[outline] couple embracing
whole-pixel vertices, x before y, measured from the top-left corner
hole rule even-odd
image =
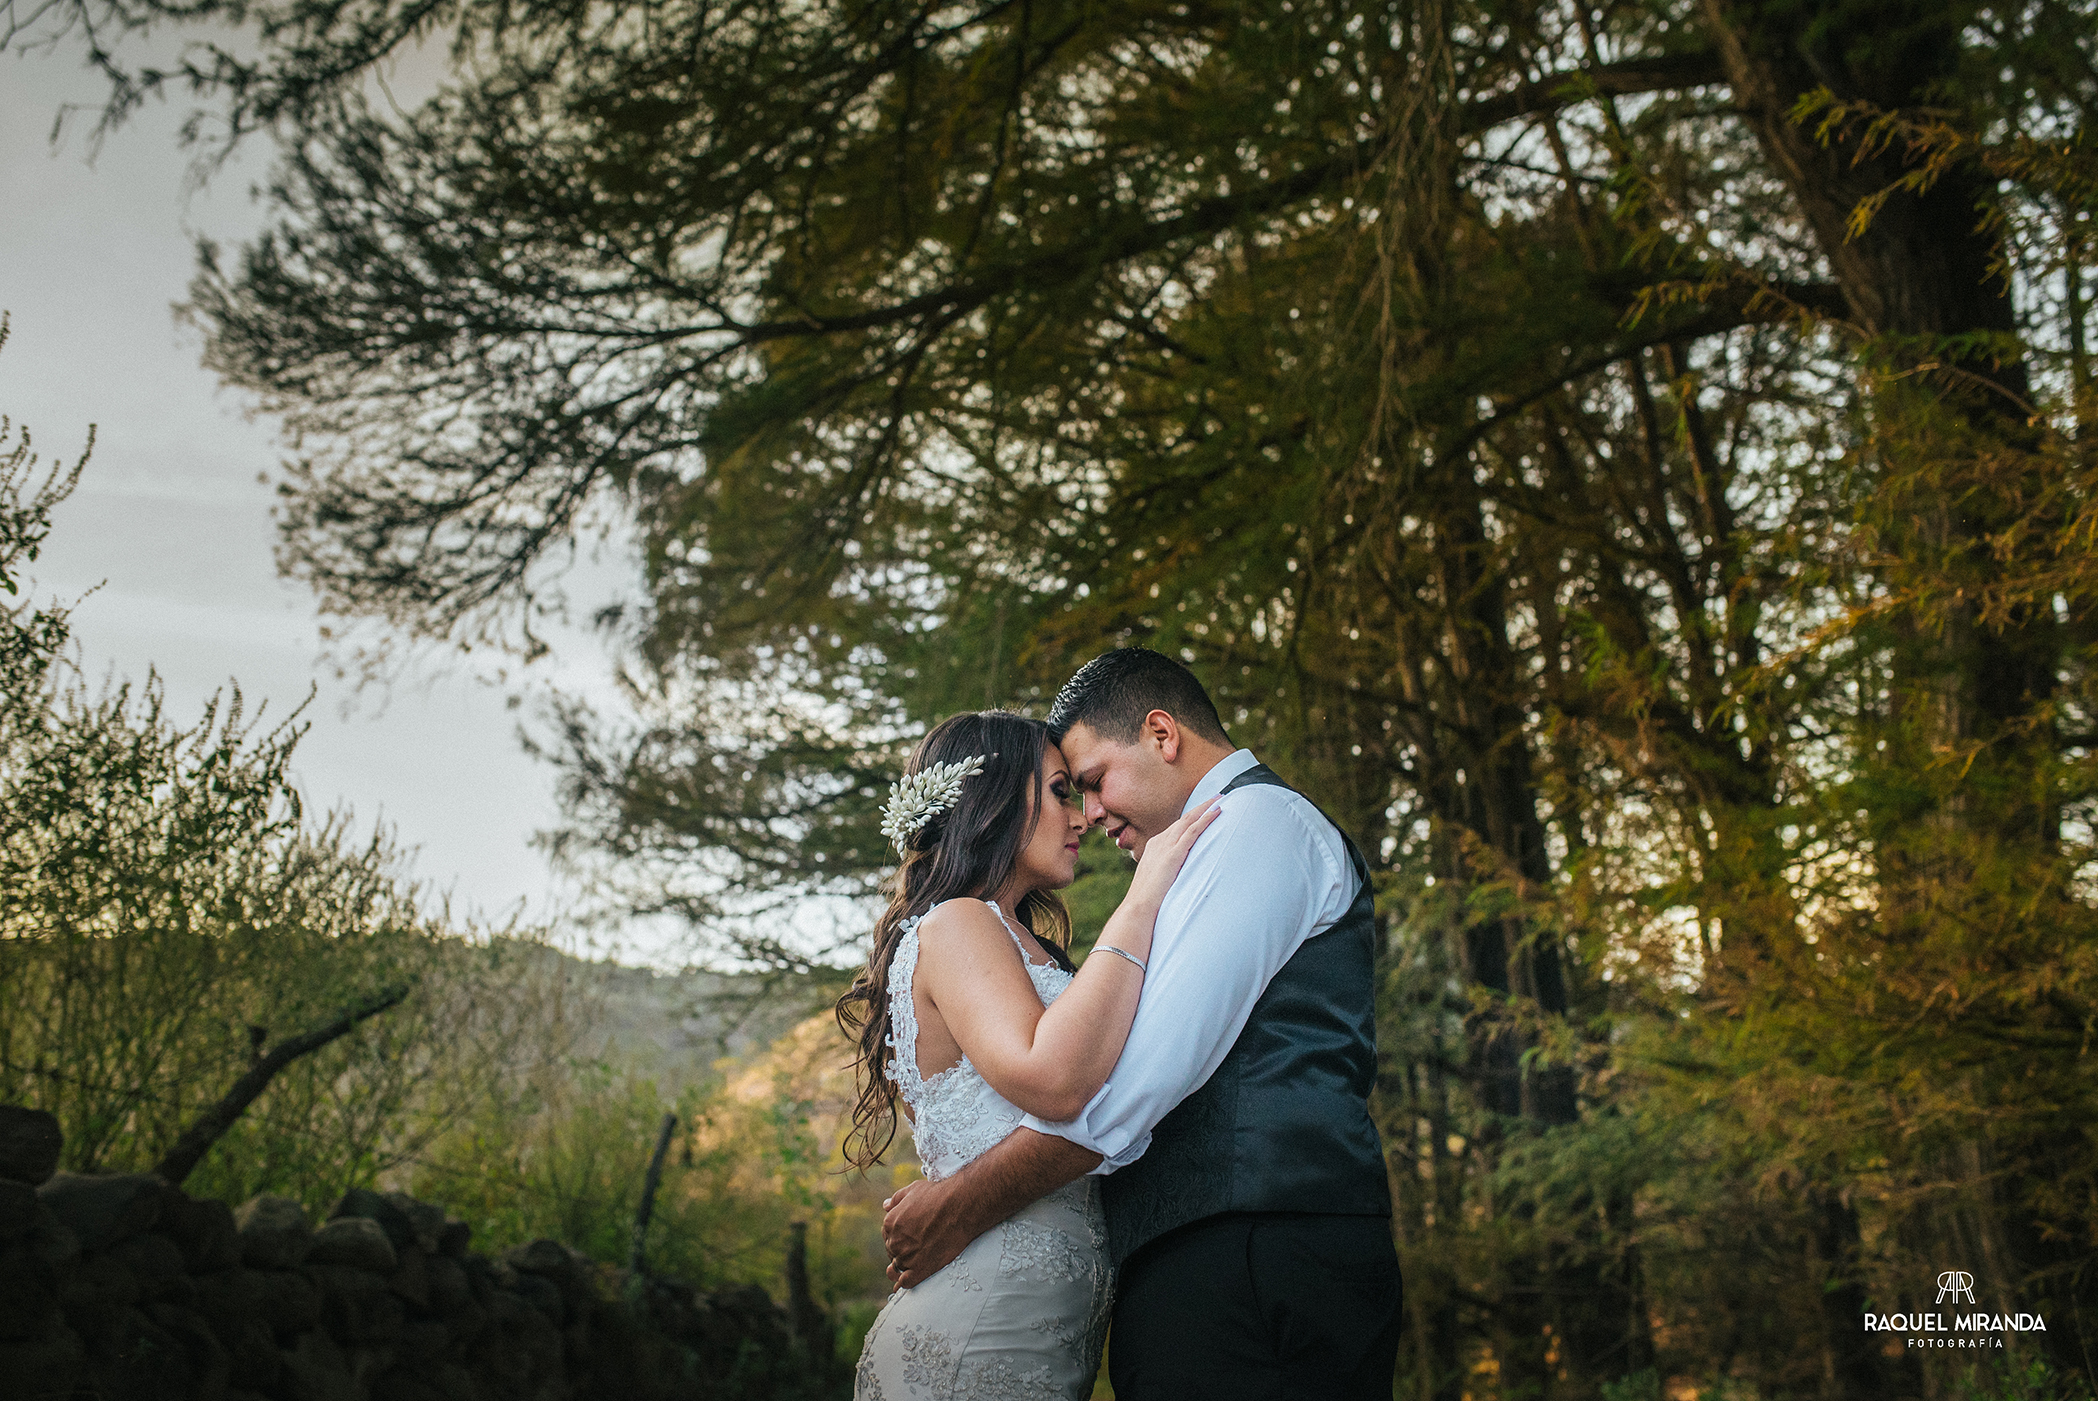
[[[1059,694],[1046,723],[998,711],[950,717],[920,742],[886,814],[903,861],[866,970],[839,1008],[861,1045],[852,1156],[866,1167],[891,1141],[900,1100],[926,1174],[885,1203],[894,1292],[865,1339],[856,1401],[1066,1401],[1089,1396],[1112,1312],[1111,1376],[1119,1401],[1390,1398],[1401,1315],[1385,1165],[1366,1101],[1375,1075],[1372,891],[1360,852],[1316,807],[1226,737],[1212,700],[1184,666],[1156,652],[1128,647],[1095,658]],[[1065,955],[1069,921],[1055,892],[1072,881],[1080,836],[1097,823],[1139,861],[1128,893],[1080,970]]]

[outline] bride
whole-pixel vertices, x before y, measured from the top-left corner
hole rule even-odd
[[[1075,972],[1066,953],[1069,919],[1054,891],[1071,883],[1084,822],[1063,756],[1040,721],[994,710],[946,719],[920,742],[885,812],[884,830],[903,855],[890,902],[876,926],[868,967],[838,1004],[838,1019],[857,1038],[859,1087],[846,1156],[862,1170],[875,1164],[894,1136],[900,1098],[926,1175],[940,1181],[1006,1137],[1026,1113],[1057,1121],[1073,1118],[1101,1089],[1120,1053],[1138,1004],[1157,910],[1195,839],[1216,815],[1214,802],[1196,809],[1148,844],[1128,892],[1083,967]],[[938,1274],[892,1295],[865,1339],[855,1386],[856,1401],[979,1398],[989,1401],[1074,1401],[1091,1395],[1109,1313],[1112,1289],[1096,1178],[1084,1177],[1034,1202],[975,1240]]]

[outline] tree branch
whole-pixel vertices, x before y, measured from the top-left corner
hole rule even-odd
[[[333,1023],[285,1041],[265,1055],[260,1056],[223,1097],[188,1127],[153,1171],[170,1184],[179,1186],[217,1141],[261,1094],[271,1080],[292,1062],[335,1041],[366,1020],[401,1003],[410,989],[405,985],[389,989],[354,1007]]]
[[[1161,219],[1137,213],[1089,240],[993,270],[972,282],[939,288],[885,307],[833,316],[805,315],[784,320],[727,326],[744,346],[782,339],[874,329],[929,315],[959,316],[1021,286],[1057,282],[1187,239],[1221,231],[1241,219],[1282,209],[1374,166],[1387,145],[1382,135],[1363,140],[1334,157],[1306,165],[1286,176],[1232,194],[1210,198]],[[1599,94],[1623,95],[1724,82],[1718,58],[1707,52],[1694,52],[1630,60],[1558,75],[1468,105],[1457,122],[1462,134],[1477,135],[1502,122],[1563,107]]]
[[[1725,83],[1727,75],[1717,54],[1706,49],[1623,60],[1590,69],[1581,69],[1522,84],[1514,90],[1475,100],[1462,111],[1460,130],[1474,136],[1509,120],[1551,112],[1594,96],[1617,96]]]
[[[1472,423],[1443,444],[1438,455],[1448,457],[1468,451],[1481,438],[1543,398],[1570,383],[1659,344],[1678,340],[1686,342],[1756,324],[1772,324],[1795,319],[1804,314],[1830,316],[1838,304],[1839,291],[1831,284],[1787,283],[1735,289],[1731,300],[1707,302],[1696,315],[1677,321],[1664,314],[1645,316],[1624,328],[1624,335],[1587,356],[1564,365],[1524,389],[1495,398],[1494,411]]]

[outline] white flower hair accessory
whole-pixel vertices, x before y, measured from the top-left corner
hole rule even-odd
[[[978,755],[950,763],[932,765],[897,782],[884,809],[882,830],[902,855],[907,853],[907,840],[935,816],[951,807],[958,801],[963,781],[982,772],[986,756]]]

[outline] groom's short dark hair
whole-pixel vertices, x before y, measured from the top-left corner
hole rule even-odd
[[[1052,733],[1059,743],[1068,730],[1083,722],[1103,739],[1126,744],[1137,739],[1145,716],[1157,709],[1172,715],[1180,727],[1220,744],[1229,742],[1214,703],[1196,677],[1178,661],[1150,649],[1131,646],[1104,653],[1082,667],[1058,693],[1047,720]]]

